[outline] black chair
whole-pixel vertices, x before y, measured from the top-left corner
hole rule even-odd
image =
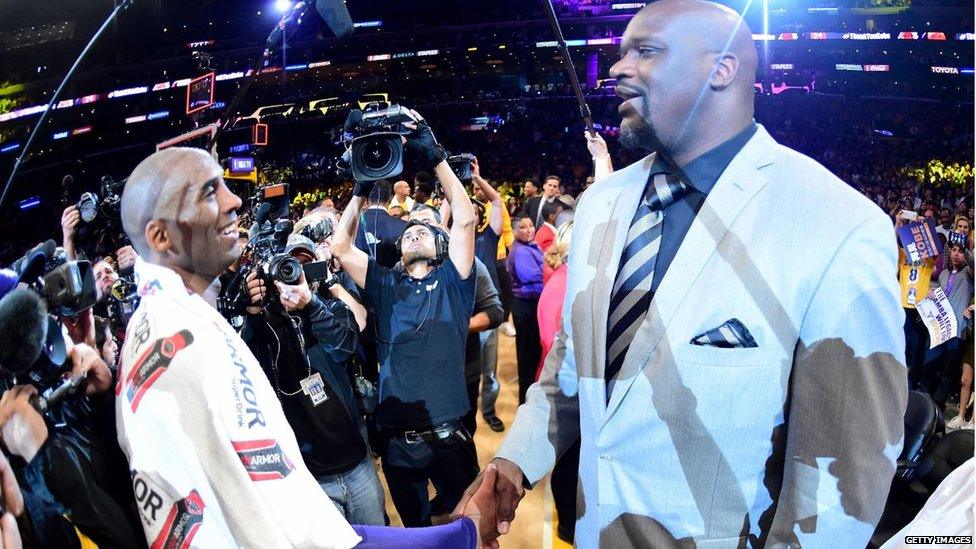
[[[936,457],[937,450],[943,447],[942,442],[947,438],[954,438],[941,436],[946,432],[943,412],[928,394],[918,391],[910,391],[905,416],[904,448],[897,462],[897,470],[891,486],[885,508],[868,547],[873,549],[879,547],[913,519],[941,480],[938,476],[945,477],[951,469],[947,473],[943,462],[951,461],[950,467],[959,466],[954,460],[943,460]]]
[[[904,418],[905,425],[904,446],[897,463],[896,476],[908,480],[914,480],[919,463],[922,457],[939,435],[945,433],[945,422],[943,412],[935,402],[928,394],[918,391],[909,391],[907,406]]]

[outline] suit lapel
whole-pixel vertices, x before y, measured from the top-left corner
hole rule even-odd
[[[772,149],[777,145],[761,125],[756,134],[730,163],[709,194],[690,227],[655,294],[648,313],[635,335],[626,355],[608,404],[606,419],[610,418],[660,342],[681,304],[724,237],[744,207],[769,182],[760,169],[773,163]],[[604,313],[604,331],[607,317]],[[676,345],[685,342],[672,342]]]

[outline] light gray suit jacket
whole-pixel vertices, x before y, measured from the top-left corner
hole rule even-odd
[[[722,174],[700,210],[654,296],[649,313],[630,346],[608,402],[604,377],[607,315],[611,291],[625,238],[654,159],[653,155],[601,179],[582,196],[575,219],[563,322],[539,382],[532,386],[498,455],[519,465],[530,483],[540,480],[570,443],[581,437],[580,480],[576,542],[580,547],[745,546],[864,547],[880,517],[903,442],[903,415],[907,400],[902,309],[898,298],[896,237],[889,218],[876,206],[811,159],[780,145],[761,127]],[[692,338],[735,317],[754,335],[758,347],[729,349],[691,345]]]

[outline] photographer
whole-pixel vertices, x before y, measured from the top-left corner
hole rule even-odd
[[[241,335],[260,363],[277,393],[286,417],[299,443],[306,466],[348,521],[355,524],[385,525],[383,491],[368,449],[362,417],[358,409],[349,376],[344,367],[355,354],[358,328],[352,308],[364,309],[339,283],[335,275],[320,283],[317,292],[312,290],[303,275],[298,284],[288,286],[276,280],[270,303],[265,281],[254,269],[246,278],[252,306],[248,308]],[[305,264],[315,259],[315,243],[300,234],[291,234],[285,251]]]
[[[70,346],[67,352],[66,377],[81,380],[81,394],[69,396],[57,404],[50,403],[43,416],[38,410],[38,390],[34,385],[16,384],[19,377],[30,381],[33,367],[8,357],[3,366],[8,378],[4,381],[5,390],[0,400],[0,436],[26,494],[33,535],[41,546],[64,544],[77,545],[73,529],[66,527],[58,517],[63,515],[81,534],[102,546],[134,547],[142,545],[136,530],[134,517],[127,514],[132,499],[127,487],[127,472],[125,466],[115,468],[112,451],[98,431],[97,422],[111,415],[113,374],[97,352],[85,344]],[[30,299],[30,290],[16,288],[4,297],[4,315],[15,310],[11,306],[17,299],[22,313],[24,303]],[[22,317],[19,322],[31,323],[32,318]],[[61,338],[61,333],[53,333],[50,338]],[[12,373],[24,367],[23,375]]]
[[[400,259],[406,269],[402,274],[380,265],[377,260],[353,246],[363,199],[371,193],[369,182],[358,181],[353,196],[341,218],[332,249],[376,313],[380,363],[380,399],[375,416],[385,446],[379,449],[391,496],[405,526],[430,525],[430,505],[427,490],[429,480],[444,491],[438,494],[446,508],[458,501],[468,479],[476,476],[477,462],[470,446],[470,436],[460,419],[469,411],[464,374],[465,346],[475,295],[474,256],[475,215],[469,197],[445,159],[449,156],[436,141],[426,121],[411,110],[415,122],[402,124],[411,131],[405,138],[407,153],[412,154],[424,169],[432,169],[441,182],[446,200],[450,203],[454,218],[448,243],[440,229],[417,221],[408,223],[399,240]]]

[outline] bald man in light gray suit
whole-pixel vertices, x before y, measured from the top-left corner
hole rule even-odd
[[[907,400],[902,312],[895,275],[898,248],[888,216],[815,161],[781,145],[752,120],[757,57],[750,31],[735,11],[706,1],[663,0],[647,5],[630,21],[621,44],[621,59],[611,69],[621,99],[621,143],[654,151],[651,155],[600,180],[584,193],[576,213],[563,322],[539,382],[532,386],[497,456],[498,534],[507,533],[524,485],[539,482],[568,445],[581,440],[576,544],[581,547],[753,546],[864,547],[881,515],[903,441],[903,415]],[[493,531],[482,542],[494,543]]]

